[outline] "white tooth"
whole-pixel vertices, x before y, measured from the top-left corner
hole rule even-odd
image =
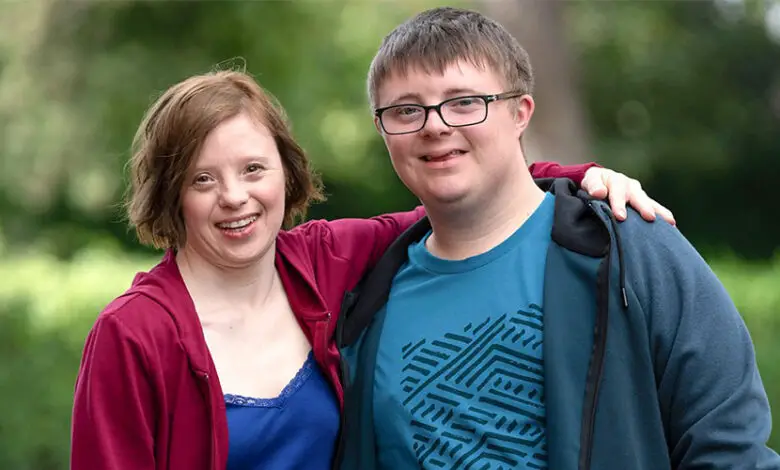
[[[238,228],[242,228],[248,225],[253,222],[257,218],[255,216],[251,216],[241,220],[225,223],[218,224],[221,228],[229,228],[233,229]]]

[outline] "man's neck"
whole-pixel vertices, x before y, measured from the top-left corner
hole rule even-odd
[[[272,246],[263,258],[252,264],[242,267],[217,266],[191,250],[183,249],[177,254],[176,261],[189,292],[201,312],[224,312],[226,306],[236,307],[228,310],[235,312],[246,311],[260,311],[262,307],[272,300],[275,284],[279,282],[274,263],[275,250]]]
[[[427,240],[426,246],[431,253],[440,258],[452,260],[461,260],[484,253],[501,244],[520,228],[543,201],[545,193],[537,187],[530,175],[524,176],[514,184],[506,184],[489,199],[458,207],[426,208],[434,232]]]

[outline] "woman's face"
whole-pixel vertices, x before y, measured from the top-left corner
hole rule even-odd
[[[267,128],[246,114],[239,114],[216,127],[208,136],[192,168],[188,173],[182,189],[182,211],[186,232],[186,241],[181,250],[204,259],[212,265],[227,268],[244,268],[258,261],[275,246],[275,239],[282,225],[285,212],[285,174],[281,158],[273,136]]]

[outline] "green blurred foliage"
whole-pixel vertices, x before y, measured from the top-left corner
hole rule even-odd
[[[286,108],[297,136],[324,177],[330,201],[312,208],[311,217],[365,216],[412,207],[416,202],[396,177],[372,122],[365,96],[365,72],[382,36],[401,20],[439,0],[412,2],[295,2],[291,1],[173,2],[40,0],[33,2],[0,2],[0,280],[0,397],[7,405],[0,419],[0,469],[43,470],[67,468],[70,403],[83,340],[98,310],[128,286],[135,271],[149,268],[158,256],[141,248],[126,227],[120,207],[130,142],[145,109],[164,89],[187,76],[218,68],[247,68]],[[715,0],[695,2],[567,2],[565,12],[594,140],[594,160],[640,178],[648,192],[673,210],[684,233],[707,255],[742,312],[754,338],[763,377],[780,423],[780,292],[780,258],[773,257],[780,243],[774,184],[780,177],[780,46],[766,30],[765,17],[773,2],[754,0]],[[773,433],[772,447],[780,450],[780,432]],[[556,159],[551,155],[531,155],[532,159]]]
[[[17,213],[17,217],[4,226],[9,243],[29,244],[31,240],[42,241],[64,258],[106,234],[122,240],[130,251],[139,247],[123,226],[117,205],[123,190],[123,168],[129,156],[129,145],[144,111],[164,89],[187,76],[217,68],[246,68],[285,105],[297,136],[323,176],[332,201],[313,210],[314,217],[371,215],[401,206],[408,209],[415,201],[400,185],[378,140],[366,102],[364,79],[370,57],[385,31],[412,11],[387,4],[295,2],[100,2],[81,4],[63,1],[51,3],[50,9],[40,21],[34,56],[25,62],[23,92],[29,100],[7,108],[26,112],[28,118],[16,120],[17,133],[9,128],[9,143],[0,146],[0,157],[8,169],[0,196],[0,211]],[[52,237],[49,229],[66,235]],[[34,113],[38,108],[44,119]]]
[[[105,235],[121,240],[128,251],[139,248],[122,223],[118,205],[124,186],[122,177],[130,142],[145,109],[163,89],[189,75],[216,68],[245,67],[286,106],[297,135],[326,181],[332,200],[313,209],[312,217],[363,216],[410,207],[416,203],[394,174],[371,119],[365,97],[365,72],[381,37],[402,19],[434,2],[401,3],[327,2],[74,2],[55,0],[3,5],[0,39],[0,120],[6,130],[0,141],[0,214],[5,237],[12,246],[44,243],[64,258]],[[763,19],[771,3],[753,0],[715,0],[698,2],[575,2],[567,4],[566,15],[574,56],[578,58],[596,160],[640,178],[650,193],[675,211],[687,235],[705,252],[732,252],[755,259],[771,257],[780,242],[780,224],[774,214],[774,184],[780,177],[780,44],[771,40]],[[555,155],[532,155],[532,159],[555,159]],[[727,213],[731,223],[720,222]]]
[[[0,397],[6,404],[0,422],[0,468],[19,470],[52,470],[68,468],[70,416],[75,378],[85,337],[97,313],[118,293],[126,289],[136,271],[149,269],[155,261],[125,255],[114,247],[100,246],[80,253],[67,263],[44,253],[31,253],[22,257],[10,256],[0,262],[0,279],[5,280],[0,287]]]
[[[594,153],[601,163],[640,176],[646,190],[674,211],[682,229],[700,249],[709,252],[728,251],[753,259],[770,258],[780,245],[780,221],[771,214],[777,214],[776,182],[780,179],[780,44],[771,40],[765,25],[766,9],[774,3],[724,0],[711,2],[580,2],[570,11],[576,39],[581,43],[584,94],[597,139]],[[775,18],[780,7],[775,5]]]

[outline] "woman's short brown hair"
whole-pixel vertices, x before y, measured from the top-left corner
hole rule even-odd
[[[135,229],[140,242],[161,249],[180,248],[186,240],[180,197],[185,175],[193,163],[209,133],[223,122],[241,113],[247,113],[267,127],[275,139],[285,171],[285,205],[284,226],[289,227],[304,216],[310,203],[324,199],[319,177],[312,171],[306,154],[293,137],[283,109],[274,98],[246,73],[235,71],[218,71],[188,78],[166,90],[147,111],[135,135],[130,163],[130,183],[126,205],[129,222]]]

